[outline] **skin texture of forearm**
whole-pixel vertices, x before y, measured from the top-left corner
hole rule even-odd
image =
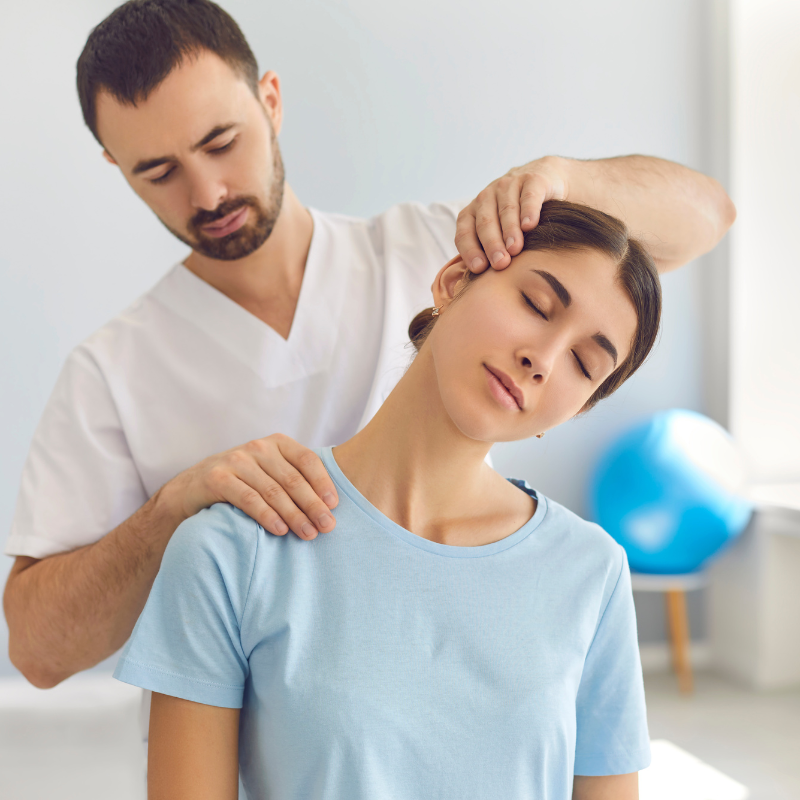
[[[67,553],[55,555],[41,560],[18,557],[9,577],[4,595],[4,609],[9,628],[9,654],[12,662],[32,684],[40,688],[50,688],[75,673],[95,665],[118,650],[127,640],[145,603],[170,537],[181,520],[161,499],[160,491],[131,517],[97,542]]]
[[[574,776],[572,800],[639,800],[638,781],[638,772],[620,775],[600,776]]]
[[[148,750],[148,800],[235,800],[238,796],[238,757],[239,709],[224,708],[201,704],[153,692],[151,707]]]
[[[624,220],[633,234],[644,241],[661,272],[670,271],[712,249],[734,221],[736,214],[735,207],[720,184],[712,178],[680,165],[654,157],[633,155],[594,161],[564,160],[566,164],[569,200],[591,206]]]

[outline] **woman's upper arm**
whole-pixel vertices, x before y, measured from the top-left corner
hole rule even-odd
[[[638,800],[639,796],[638,785],[638,772],[619,775],[597,776],[575,776],[574,779],[572,800]]]
[[[149,731],[148,758],[148,800],[238,800],[238,731],[240,710],[202,704],[154,692],[152,696]]]

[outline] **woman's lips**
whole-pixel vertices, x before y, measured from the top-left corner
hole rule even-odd
[[[491,392],[500,405],[510,410],[521,410],[523,406],[521,392],[510,377],[499,371],[495,371],[484,365],[487,375],[488,384]]]
[[[217,221],[201,228],[205,234],[215,238],[222,238],[237,230],[245,224],[249,208],[246,206],[237,210]]]

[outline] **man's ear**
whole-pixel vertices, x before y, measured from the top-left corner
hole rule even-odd
[[[278,76],[275,72],[270,70],[266,72],[258,82],[259,92],[259,99],[263,105],[272,122],[276,135],[279,134],[282,124],[282,99],[280,89],[280,80]]]
[[[117,163],[111,155],[107,150],[103,149],[102,154],[102,155],[108,163],[112,164],[113,165],[117,165]]]
[[[462,287],[467,268],[459,254],[444,265],[437,275],[432,286],[432,293],[436,307],[441,308],[446,307],[453,299]]]

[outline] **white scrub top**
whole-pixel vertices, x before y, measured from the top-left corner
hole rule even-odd
[[[279,431],[311,447],[335,445],[348,439],[369,420],[397,382],[411,359],[406,328],[417,312],[432,305],[430,287],[435,274],[454,254],[455,219],[464,202],[444,204],[400,204],[371,219],[359,219],[311,210],[314,229],[294,321],[287,340],[179,263],[150,291],[80,345],[69,355],[36,431],[23,472],[19,498],[5,554],[42,558],[95,542],[138,510],[167,480],[208,456]]]

